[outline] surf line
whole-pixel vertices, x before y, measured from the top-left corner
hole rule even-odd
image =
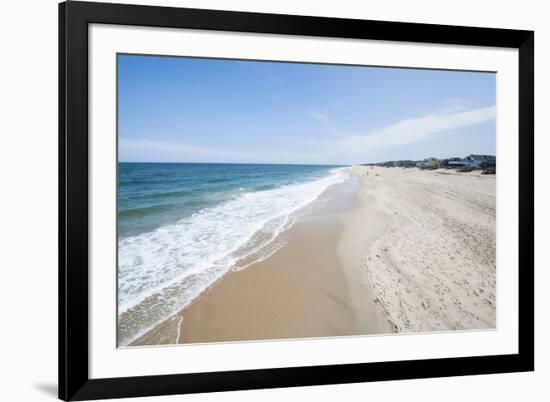
[[[177,332],[175,342],[177,345],[179,342],[180,336],[180,332],[181,324],[183,320],[183,316],[180,316],[180,318],[177,325]]]

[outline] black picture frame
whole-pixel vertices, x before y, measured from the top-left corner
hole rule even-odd
[[[497,373],[534,371],[534,32],[530,31],[440,25],[253,13],[70,1],[59,5],[59,374],[59,398],[66,400],[80,400],[283,387]],[[519,237],[518,273],[519,277],[519,341],[517,354],[318,366],[98,379],[89,379],[88,319],[88,28],[91,23],[245,32],[446,44],[516,48],[519,52]]]

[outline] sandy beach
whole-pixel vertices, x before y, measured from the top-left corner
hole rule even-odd
[[[376,198],[378,204],[392,220],[388,230],[369,247],[363,261],[363,270],[366,282],[373,295],[384,310],[384,314],[396,332],[408,331],[458,330],[496,328],[496,234],[495,211],[496,179],[494,175],[482,175],[479,171],[464,173],[448,170],[421,171],[416,169],[353,167],[354,173],[362,178],[364,192]]]
[[[374,334],[419,331],[481,329],[494,328],[496,315],[495,218],[495,176],[444,170],[428,170],[356,166],[351,169],[353,178],[345,183],[331,186],[316,202],[316,208],[300,216],[296,224],[281,235],[280,248],[264,260],[226,274],[184,309],[132,342],[131,346],[146,345]]]

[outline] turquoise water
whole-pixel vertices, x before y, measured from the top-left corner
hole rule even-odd
[[[170,163],[119,163],[118,210],[118,239],[153,230],[164,224],[172,223],[176,220],[186,217],[198,211],[237,197],[243,193],[273,189],[279,186],[317,179],[327,175],[335,166],[301,165],[234,164]]]
[[[212,164],[120,163],[118,177],[118,286],[119,344],[124,345],[187,305],[209,286],[231,269],[241,269],[258,260],[265,258],[277,249],[277,236],[294,224],[298,212],[314,201],[330,186],[349,179],[349,172],[344,168],[332,166],[291,165]]]

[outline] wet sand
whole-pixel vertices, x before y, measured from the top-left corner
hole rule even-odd
[[[317,207],[301,216],[298,222],[279,239],[285,244],[269,257],[242,270],[228,273],[184,309],[133,342],[130,346],[164,344],[239,341],[288,338],[321,337],[409,332],[485,329],[496,328],[496,178],[475,172],[463,173],[447,170],[425,171],[410,169],[355,166],[350,170],[355,178],[343,184],[332,186],[315,203]]]
[[[322,207],[301,217],[297,223],[284,234],[286,245],[263,261],[255,263],[242,270],[229,273],[206,291],[184,310],[135,341],[132,345],[212,342],[353,335],[391,332],[391,328],[362,280],[361,265],[362,250],[386,229],[383,215],[376,215],[376,207],[365,204],[358,196],[358,181],[354,179],[344,184],[333,186],[324,193],[318,203],[326,203]],[[362,221],[372,215],[371,231],[365,231]]]

